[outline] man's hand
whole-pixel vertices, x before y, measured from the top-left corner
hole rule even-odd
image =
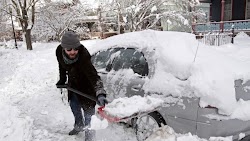
[[[104,105],[108,103],[108,102],[106,98],[103,94],[99,94],[97,97],[97,104],[100,106],[106,106]]]

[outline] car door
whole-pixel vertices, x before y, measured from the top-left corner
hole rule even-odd
[[[106,80],[108,72],[106,68],[110,61],[111,62],[112,62],[112,58],[111,58],[113,54],[118,50],[114,49],[109,49],[107,50],[102,51],[95,53],[97,54],[92,55],[91,60],[92,63],[96,69],[103,82],[105,90],[106,88],[107,90],[107,78]]]
[[[114,57],[112,62],[110,62],[108,70],[110,70],[110,72],[107,76],[107,78],[108,88],[113,95],[113,99],[120,97],[130,97],[134,95],[139,95],[143,96],[144,95],[144,91],[142,89],[143,84],[144,86],[145,81],[145,77],[147,77],[148,73],[148,65],[147,61],[142,52],[138,51],[134,48],[120,48],[116,53],[115,57]]]
[[[106,90],[109,95],[110,100],[120,97],[129,97],[135,95],[144,95],[144,90],[143,92],[142,87],[145,82],[145,78],[148,74],[148,64],[145,57],[144,57],[143,53],[140,52],[133,48],[118,48],[110,50],[107,52],[101,52],[96,56],[98,57],[93,58],[94,64],[98,66],[103,66],[101,67],[96,67],[103,80],[104,81]],[[106,55],[105,56],[107,57],[100,57],[102,56]],[[105,67],[105,70],[102,69]]]
[[[174,129],[177,133],[187,133],[189,132],[193,134],[196,134],[197,130],[197,113],[199,106],[199,100],[198,98],[194,98],[182,97],[180,99],[178,98],[180,101],[180,103],[178,102],[174,104],[170,104],[170,106],[163,107],[160,109],[160,113],[162,114],[166,121],[168,125]]]

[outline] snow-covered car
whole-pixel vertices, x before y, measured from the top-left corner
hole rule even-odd
[[[248,73],[242,68],[232,69],[239,64],[234,57],[225,55],[223,51],[205,45],[198,42],[193,34],[187,33],[160,31],[147,30],[143,31],[123,34],[108,38],[100,41],[90,49],[92,56],[92,61],[102,79],[110,101],[119,97],[130,97],[134,95],[139,95],[143,96],[148,95],[163,99],[165,102],[162,107],[146,115],[137,118],[134,126],[139,141],[145,140],[154,130],[164,125],[168,125],[174,129],[176,133],[191,133],[203,138],[232,136],[232,140],[237,140],[250,135],[250,119],[235,113],[241,111],[236,107],[241,108],[239,103],[246,102],[250,99],[249,91],[244,90],[250,83],[245,83],[241,80],[236,80],[237,77],[232,76],[237,69],[241,69],[241,74]],[[231,63],[227,64],[228,60]]]

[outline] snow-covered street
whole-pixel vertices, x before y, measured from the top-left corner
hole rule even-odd
[[[26,141],[30,140],[32,141],[49,140],[53,141],[57,140],[66,141],[78,141],[83,140],[85,134],[81,133],[76,136],[69,136],[68,133],[73,127],[73,116],[67,101],[62,102],[62,96],[60,90],[55,87],[55,84],[58,79],[57,62],[55,56],[55,49],[58,43],[40,44],[39,43],[35,45],[34,51],[28,51],[24,48],[20,48],[19,50],[11,49],[1,49],[0,56],[1,67],[0,74],[1,81],[0,84],[0,106],[1,112],[0,116],[1,124],[0,128],[1,132],[0,139],[2,141]],[[136,140],[132,129],[127,129],[122,126],[116,125],[111,125],[106,129],[97,131],[97,139],[105,141],[118,141],[116,140],[131,141]]]

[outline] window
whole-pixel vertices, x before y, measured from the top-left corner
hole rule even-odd
[[[112,63],[112,69],[116,71],[120,69],[129,69],[129,68],[133,69],[134,72],[140,75],[144,76],[148,75],[148,65],[145,58],[142,53],[135,50],[136,49],[129,48],[127,49],[120,49],[120,54],[116,56],[113,62]]]
[[[136,49],[128,48],[127,49],[121,48],[117,48],[115,49],[111,49],[104,51],[99,52],[92,56],[91,60],[93,64],[97,70],[104,69],[107,71],[113,70],[117,71],[121,69],[127,69],[131,68],[134,72],[140,75],[144,76],[148,75],[148,64],[145,58],[142,53],[135,50]]]
[[[111,63],[112,60],[110,58],[113,53],[116,52],[116,49],[110,49],[108,50],[99,52],[92,56],[91,61],[94,66],[97,70],[100,69],[106,69],[107,65],[110,63]]]

